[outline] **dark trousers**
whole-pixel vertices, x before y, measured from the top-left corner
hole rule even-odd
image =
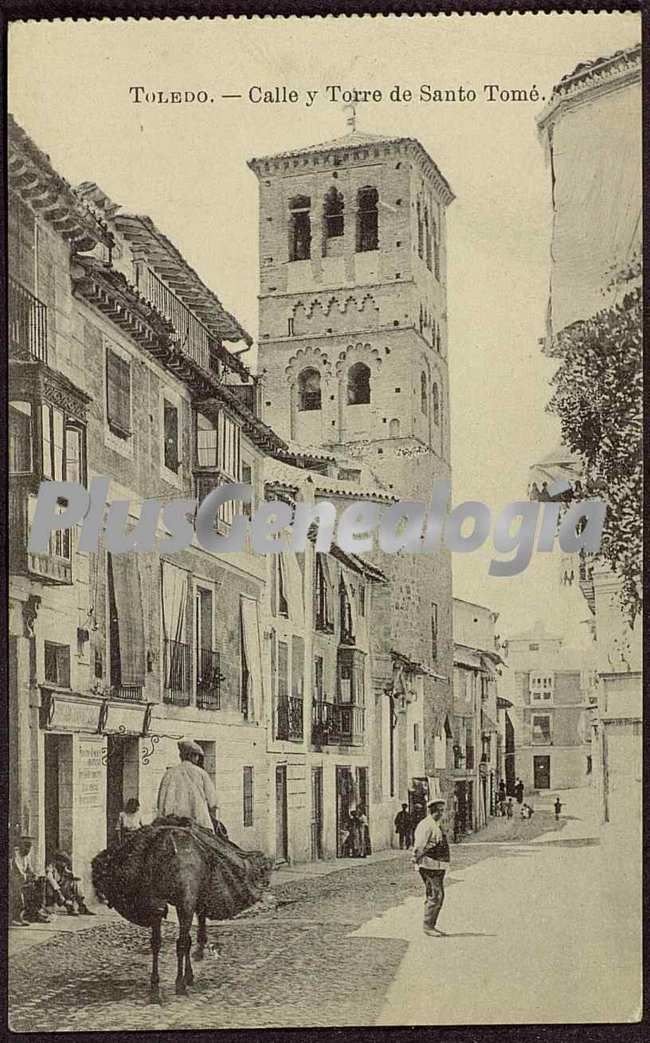
[[[425,886],[426,893],[424,909],[424,928],[435,928],[444,900],[444,878],[445,870],[437,870],[421,868],[419,872]]]

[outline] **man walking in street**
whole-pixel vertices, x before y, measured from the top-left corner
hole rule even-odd
[[[517,779],[515,787],[515,796],[518,804],[522,804],[523,800],[524,790],[524,786],[521,779]]]
[[[398,812],[394,820],[395,830],[399,838],[399,845],[400,849],[409,848],[412,843],[412,832],[411,817],[408,811],[408,804],[402,803],[400,812]]]
[[[450,861],[449,844],[440,824],[446,801],[439,799],[432,799],[427,804],[428,815],[419,822],[415,832],[413,861],[424,883],[426,892],[423,929],[425,934],[433,936],[444,936],[444,932],[437,929],[436,925],[444,900],[444,875]]]

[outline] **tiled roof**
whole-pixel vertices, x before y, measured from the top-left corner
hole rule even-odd
[[[397,498],[375,487],[352,483],[293,466],[277,459],[269,459],[265,465],[265,484],[274,485],[296,492],[306,486],[312,489],[316,496],[330,496],[381,501],[386,504],[397,502]]]
[[[417,139],[403,136],[371,134],[354,130],[342,136],[323,142],[266,156],[258,157],[249,160],[248,165],[252,170],[259,174],[262,169],[271,164],[277,164],[289,160],[295,160],[301,157],[311,157],[332,153],[398,146],[409,146],[415,151],[428,167],[444,192],[448,204],[455,198],[451,187],[427,151]]]
[[[106,224],[79,196],[73,187],[53,168],[49,156],[39,149],[26,132],[16,121],[12,115],[7,115],[7,164],[9,188],[14,191],[77,250],[91,250],[99,241],[109,246],[113,243],[113,238]]]
[[[610,55],[578,63],[571,73],[564,76],[554,87],[548,103],[537,119],[538,126],[542,132],[552,116],[562,110],[565,104],[573,98],[604,85],[625,82],[640,76],[641,68],[641,44],[617,51]]]

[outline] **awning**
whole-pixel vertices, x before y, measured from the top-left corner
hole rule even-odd
[[[263,706],[261,655],[261,648],[258,604],[256,600],[241,594],[240,598],[241,610],[242,636],[244,652],[249,679],[248,704],[248,720],[256,720],[256,709]]]
[[[146,673],[144,620],[141,584],[137,553],[109,554],[108,559],[109,576],[112,583],[117,618],[115,622],[119,638],[120,680],[122,686],[144,687]]]
[[[498,732],[498,727],[496,723],[492,720],[488,714],[482,711],[482,722],[481,726],[484,733]]]

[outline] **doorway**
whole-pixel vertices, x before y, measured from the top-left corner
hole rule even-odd
[[[276,800],[276,862],[288,862],[288,824],[287,801],[287,765],[276,766],[275,780]]]
[[[337,857],[344,857],[344,839],[347,835],[350,821],[350,810],[355,804],[355,793],[354,778],[350,767],[337,765],[336,770],[336,820],[337,842]]]
[[[72,736],[47,733],[44,737],[44,832],[46,862],[58,849],[72,855],[72,823],[73,819],[72,780]]]
[[[139,739],[133,736],[107,735],[106,769],[106,813],[107,845],[112,846],[117,840],[117,827],[119,815],[128,799],[139,797]]]
[[[322,767],[312,768],[312,773],[311,777],[312,783],[311,824],[311,859],[315,861],[322,858],[323,801],[323,772]]]
[[[534,789],[539,790],[550,789],[550,756],[533,756]]]

